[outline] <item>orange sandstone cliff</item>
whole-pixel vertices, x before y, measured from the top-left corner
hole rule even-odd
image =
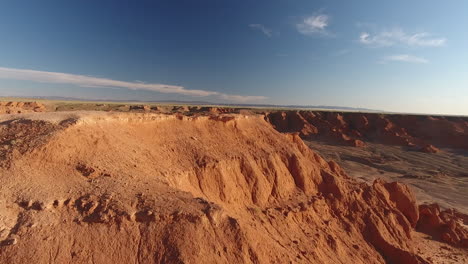
[[[297,134],[281,134],[266,122],[262,116],[248,116],[231,114],[193,117],[144,113],[89,113],[46,113],[14,118],[3,117],[0,126],[0,263],[377,263],[430,263],[416,252],[413,243],[414,228],[428,226],[430,214],[419,210],[411,190],[403,184],[375,181],[371,186],[349,178],[336,162],[325,160],[306,146]],[[459,244],[465,243],[463,234],[459,233]]]

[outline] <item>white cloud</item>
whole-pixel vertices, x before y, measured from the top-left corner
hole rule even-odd
[[[268,98],[265,97],[263,96],[246,96],[236,95],[224,94],[220,94],[220,98],[226,100],[230,101],[243,102],[249,102],[262,101]]]
[[[268,37],[272,37],[273,35],[273,30],[270,29],[261,24],[250,24],[249,27],[253,29],[261,31],[262,33]]]
[[[423,63],[423,64],[428,63],[430,62],[426,59],[421,57],[413,56],[415,55],[403,54],[399,54],[397,55],[393,55],[384,57],[382,61],[383,62],[394,61],[399,62],[418,63]]]
[[[373,34],[366,32],[362,32],[359,38],[359,42],[366,45],[379,46],[385,46],[404,45],[408,46],[431,47],[438,47],[442,46],[446,44],[446,38],[434,37],[430,34],[425,32],[410,34],[406,33],[401,29],[397,28],[389,31],[383,31],[377,34]]]
[[[260,96],[254,96],[232,95],[222,93],[214,91],[200,90],[193,90],[187,89],[181,86],[170,85],[150,83],[142,83],[141,81],[129,82],[89,76],[64,73],[9,68],[0,67],[0,79],[5,79],[24,80],[45,83],[54,83],[76,85],[76,86],[94,88],[121,88],[133,90],[144,90],[158,92],[162,93],[179,94],[198,97],[215,96],[219,98],[231,101],[247,102],[248,101],[260,101],[266,99],[266,97]]]
[[[330,20],[329,16],[324,14],[319,14],[317,15],[313,15],[309,17],[304,18],[302,22],[297,24],[296,25],[297,30],[302,34],[306,35],[319,34],[323,34],[327,35],[328,33],[325,28],[329,25],[329,20]]]

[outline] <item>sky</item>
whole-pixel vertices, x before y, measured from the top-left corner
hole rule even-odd
[[[392,1],[361,0],[357,1],[269,0],[199,0],[135,1],[95,0],[65,1],[61,0],[23,1],[0,1],[0,96],[56,96],[89,99],[122,100],[169,100],[243,104],[318,105],[356,107],[398,112],[468,115],[468,0],[439,1],[432,0]]]

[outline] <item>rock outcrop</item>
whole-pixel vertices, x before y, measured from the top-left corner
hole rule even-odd
[[[418,220],[418,210],[413,194],[405,185],[380,181],[368,185],[349,178],[336,162],[325,160],[305,145],[298,134],[282,134],[276,131],[260,116],[229,115],[188,117],[179,115],[96,113],[75,115],[48,112],[43,118],[41,127],[50,127],[47,131],[39,130],[22,139],[22,148],[2,153],[4,161],[0,167],[0,262],[7,263],[298,263],[427,263],[414,249],[412,239],[413,228]],[[0,136],[4,145],[19,138],[18,126],[27,131],[37,125],[36,121],[13,120],[1,123]]]
[[[430,144],[428,145],[427,145],[421,148],[420,151],[427,153],[436,153],[440,152],[440,149],[439,149],[434,146]]]
[[[368,113],[303,111],[294,111],[281,111],[265,112],[266,118],[279,132],[299,132],[302,138],[327,140],[335,143],[361,147],[365,146],[365,142],[373,142],[410,147],[428,153],[439,153],[438,147],[443,147],[468,149],[468,119],[464,117],[410,115],[406,114],[376,114]]]
[[[38,112],[42,112],[46,111],[46,108],[44,104],[36,102],[1,102],[0,100],[0,114],[15,114],[19,113]]]
[[[417,226],[417,229],[432,236],[434,238],[456,246],[468,248],[468,230],[466,227],[468,224],[468,216],[460,213],[453,209],[441,210],[437,204],[431,204],[429,205],[425,204],[419,206],[420,215],[420,219]]]

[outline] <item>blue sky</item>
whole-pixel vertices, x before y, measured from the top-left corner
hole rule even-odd
[[[187,1],[176,0],[166,1],[29,1],[18,0],[14,1],[0,1],[0,95],[29,96],[65,96],[95,99],[144,100],[191,100],[215,102],[350,106],[404,112],[451,114],[468,114],[468,2],[460,0],[444,1],[337,1],[283,0],[229,1],[225,0]]]

